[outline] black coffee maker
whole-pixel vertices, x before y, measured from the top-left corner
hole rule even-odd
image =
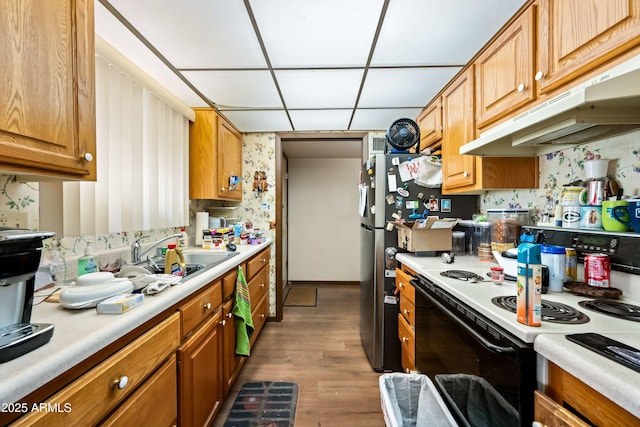
[[[6,362],[46,344],[52,338],[54,326],[50,324],[38,324],[30,323],[31,317],[36,272],[40,263],[43,240],[55,236],[54,232],[39,232],[23,229],[0,227],[0,362]]]

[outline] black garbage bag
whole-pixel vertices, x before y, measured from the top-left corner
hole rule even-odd
[[[503,427],[519,426],[519,414],[485,379],[473,375],[459,374],[443,375],[435,375],[435,382],[442,396],[457,419],[458,423],[466,427],[478,427],[482,426]]]

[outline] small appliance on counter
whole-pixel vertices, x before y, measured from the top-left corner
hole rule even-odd
[[[56,235],[52,232],[35,232],[30,230],[0,227],[0,362],[6,362],[33,350],[47,343],[53,335],[54,325],[30,323],[35,283],[35,275],[41,259],[42,241]]]

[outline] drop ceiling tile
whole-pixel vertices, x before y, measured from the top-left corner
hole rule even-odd
[[[448,67],[446,68],[438,68],[372,69],[368,72],[358,107],[365,108],[402,107],[424,107],[451,79],[461,69],[457,67]]]
[[[179,1],[169,0],[108,0],[116,9],[177,68],[232,68],[265,67],[266,63],[243,1],[222,1],[200,0]]]
[[[270,73],[265,70],[243,70],[225,71],[219,70],[217,71],[183,71],[183,73],[206,97],[222,107],[229,108],[244,108],[248,107],[259,108],[281,108],[282,104]]]
[[[363,69],[348,69],[346,70],[284,70],[276,71],[275,74],[287,108],[299,109],[306,108],[353,108],[361,82],[363,73]]]
[[[387,130],[390,125],[396,120],[400,118],[408,118],[415,120],[422,108],[409,108],[387,109],[362,109],[360,108],[355,111],[350,130]]]
[[[492,36],[513,16],[527,0],[467,0],[445,1],[404,0],[390,2],[372,60],[372,65],[462,65],[467,63]]]
[[[382,0],[324,0],[320,1],[262,0],[251,0],[251,6],[254,14],[268,54],[274,67],[352,66],[365,66],[382,8]]]
[[[286,114],[284,110],[254,110],[250,111],[220,111],[226,117],[243,133],[250,132],[287,132],[293,130]]]
[[[343,131],[348,130],[348,126],[352,111],[351,109],[340,109],[338,110],[291,110],[290,115],[292,119],[294,127],[296,131]]]
[[[200,97],[171,70],[164,65],[159,59],[111,14],[100,3],[96,2],[95,9],[95,28],[96,36],[102,39],[130,60],[139,68],[164,87],[183,101],[186,105],[194,107],[208,105]]]

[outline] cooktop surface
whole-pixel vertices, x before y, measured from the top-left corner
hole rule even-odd
[[[537,335],[544,333],[563,334],[586,333],[590,332],[599,333],[627,333],[637,326],[635,322],[606,315],[598,312],[585,309],[580,307],[579,302],[588,299],[588,297],[574,295],[566,291],[560,293],[550,292],[542,296],[547,304],[558,303],[565,305],[560,311],[570,309],[581,313],[589,319],[585,322],[577,321],[562,323],[543,320],[541,327],[528,326],[517,322],[515,312],[498,307],[491,300],[496,297],[515,297],[517,290],[516,282],[504,281],[502,285],[496,285],[486,277],[494,263],[480,262],[474,257],[456,258],[455,265],[438,262],[434,259],[426,260],[406,254],[397,254],[398,260],[414,270],[423,277],[429,280],[454,297],[523,341],[532,343]],[[449,270],[458,270],[470,272],[485,279],[482,281],[471,281],[448,277],[440,274]],[[622,295],[619,302],[635,306],[640,306],[637,302],[632,300],[626,295]]]

